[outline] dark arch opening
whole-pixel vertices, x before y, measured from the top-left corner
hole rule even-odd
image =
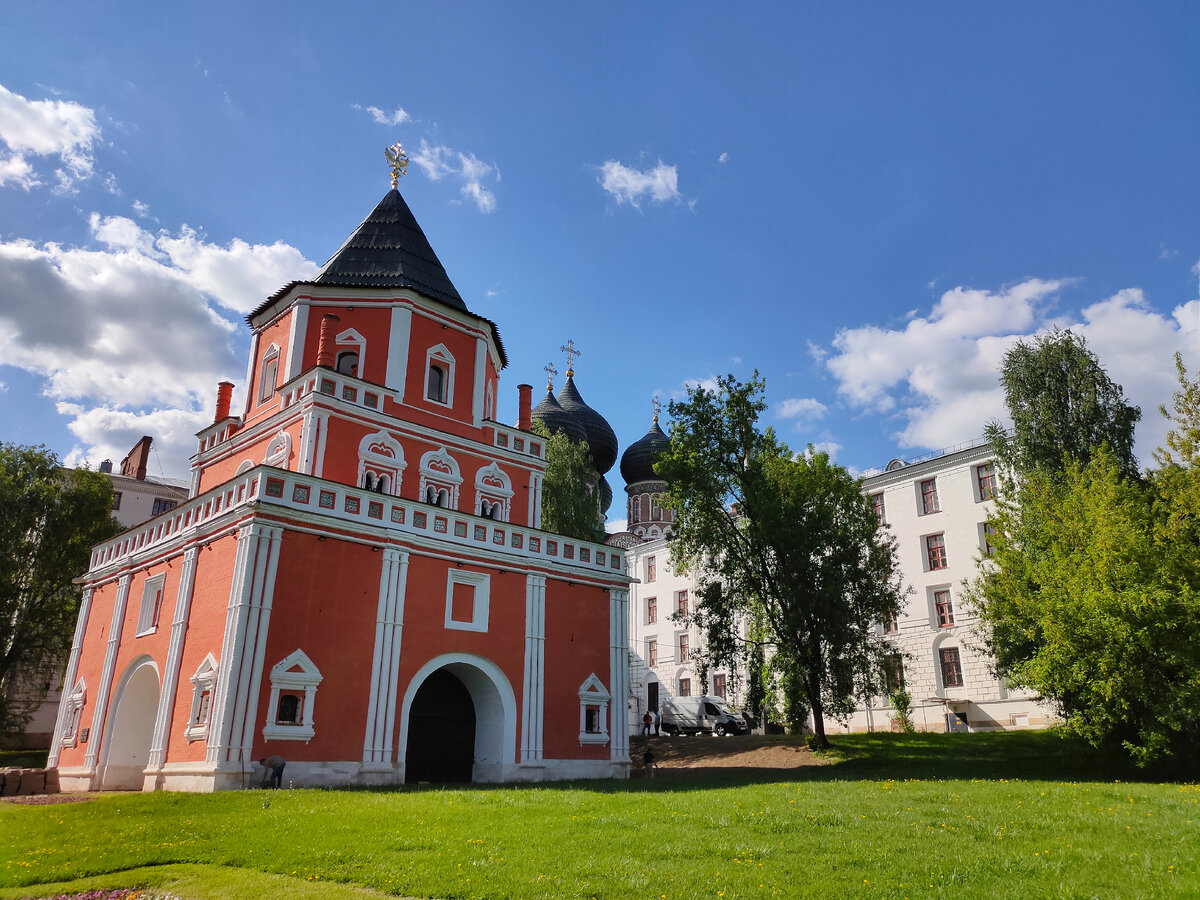
[[[431,674],[418,689],[411,705],[405,767],[405,782],[471,783],[473,770],[476,721],[474,703],[468,690],[461,680],[446,669],[439,669]]]

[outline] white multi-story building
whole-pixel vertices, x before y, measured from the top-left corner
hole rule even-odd
[[[983,443],[908,462],[894,459],[883,472],[864,479],[863,489],[873,500],[881,522],[896,537],[902,578],[909,591],[897,621],[879,625],[879,635],[897,650],[887,678],[892,687],[903,685],[913,699],[912,717],[917,730],[984,730],[1043,727],[1055,719],[1052,709],[1030,692],[1010,688],[992,672],[993,660],[985,649],[978,616],[965,601],[965,585],[978,575],[978,560],[989,551],[986,521],[992,509],[997,476],[990,446]],[[672,514],[658,503],[667,486],[652,473],[652,455],[667,444],[656,418],[650,432],[626,451],[620,465],[629,496],[628,531],[609,539],[625,549],[631,578],[629,623],[631,728],[638,728],[645,709],[656,710],[661,697],[699,694],[699,674],[692,655],[702,648],[700,630],[670,617],[685,604],[695,603],[696,577],[671,571],[667,536]],[[845,731],[887,730],[893,727],[894,711],[887,696],[861,705],[841,727]],[[725,697],[736,707],[743,701],[745,674],[719,669],[708,673],[709,693]],[[826,721],[826,731],[837,731],[839,723]]]

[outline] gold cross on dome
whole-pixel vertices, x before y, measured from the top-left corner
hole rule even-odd
[[[656,393],[653,398],[653,420],[655,424],[658,424],[661,405],[658,395]]]
[[[549,362],[544,368],[544,370],[547,374],[547,391],[553,391],[553,376],[558,374],[558,371],[552,362]]]
[[[402,145],[398,140],[396,143],[385,149],[385,156],[390,168],[392,188],[397,188],[399,177],[405,174],[409,160],[403,149]]]
[[[567,354],[568,369],[566,373],[567,377],[573,377],[574,373],[573,368],[573,359],[581,355],[581,352],[575,348],[571,339],[568,339],[567,343],[559,348]]]

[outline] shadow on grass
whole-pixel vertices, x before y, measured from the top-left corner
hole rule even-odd
[[[1168,763],[1139,769],[1120,749],[1098,749],[1056,730],[965,734],[920,733],[914,734],[875,733],[833,736],[830,750],[819,752],[813,764],[782,767],[704,765],[704,757],[720,752],[739,753],[746,738],[693,738],[680,740],[707,742],[700,758],[685,765],[662,767],[650,778],[640,762],[646,741],[659,748],[663,739],[632,738],[630,756],[634,760],[629,780],[593,780],[504,785],[509,788],[536,790],[586,790],[602,793],[712,789],[781,782],[825,782],[875,780],[1005,780],[1087,782],[1119,781],[1153,783],[1195,781],[1198,774],[1189,766]],[[404,785],[382,788],[350,788],[354,790],[391,791],[489,790],[491,785],[466,784],[458,785]],[[805,752],[802,738],[778,737],[767,744]]]

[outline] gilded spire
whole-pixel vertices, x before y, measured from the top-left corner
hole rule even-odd
[[[566,353],[568,366],[566,373],[566,377],[573,377],[574,373],[573,368],[573,359],[583,354],[574,347],[572,339],[568,339],[567,343],[559,348]]]
[[[554,375],[558,374],[558,372],[552,361],[544,367],[544,370],[547,374],[547,392],[553,392],[553,382],[552,380]]]
[[[385,149],[385,157],[390,167],[391,185],[393,189],[397,189],[399,177],[405,174],[409,160],[403,149],[402,145],[399,141]]]

